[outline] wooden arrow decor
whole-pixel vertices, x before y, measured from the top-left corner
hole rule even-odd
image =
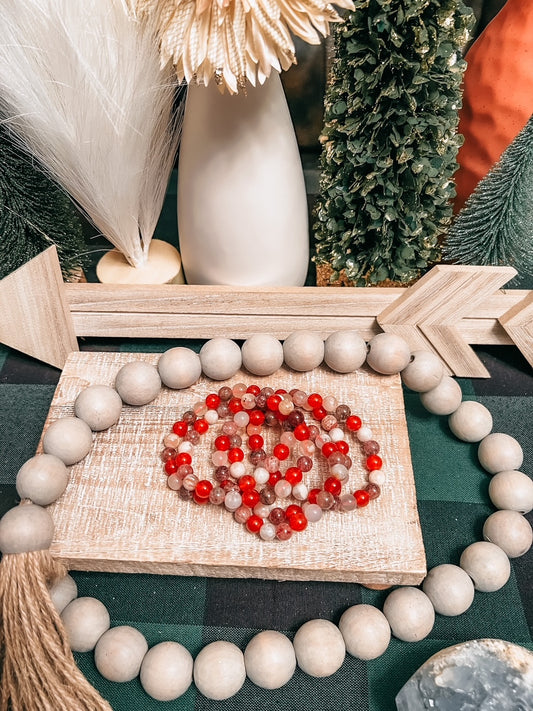
[[[530,291],[524,299],[502,316],[499,320],[503,327],[518,347],[533,368],[533,291]]]

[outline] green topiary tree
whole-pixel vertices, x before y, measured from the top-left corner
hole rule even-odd
[[[342,272],[355,285],[377,284],[386,280],[406,283],[418,277],[427,266],[440,259],[439,237],[451,221],[452,211],[450,200],[454,195],[453,174],[457,168],[456,157],[461,138],[456,133],[461,96],[460,86],[465,63],[459,54],[474,20],[472,11],[459,0],[355,0],[355,8],[335,30],[335,54],[325,98],[325,122],[321,160],[321,188],[316,210],[316,262],[332,267],[331,281],[335,281]]]
[[[80,217],[67,195],[54,184],[37,168],[33,165],[30,158],[18,150],[0,123],[0,279],[7,275],[53,244],[57,246],[59,259],[64,278],[68,279],[75,269],[87,266],[86,245],[83,238]]]
[[[490,265],[512,265],[522,274],[533,274],[533,115],[526,125],[502,155],[499,161],[478,185],[455,220],[448,233],[444,248],[444,255],[448,259],[465,264]]]

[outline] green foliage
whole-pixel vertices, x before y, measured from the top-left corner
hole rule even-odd
[[[316,211],[316,262],[333,266],[332,282],[342,269],[357,286],[387,280],[406,283],[419,276],[426,267],[440,258],[439,238],[451,220],[452,212],[450,201],[455,193],[452,177],[457,167],[456,158],[461,139],[456,132],[461,99],[460,86],[465,65],[460,53],[473,23],[473,13],[459,0],[355,0],[355,8],[335,30],[335,55],[325,99],[325,122],[321,160],[321,188]]]
[[[67,195],[57,187],[37,168],[31,163],[31,159],[16,148],[0,122],[0,279],[7,275],[53,244],[57,246],[59,259],[64,278],[68,279],[74,270],[87,265],[86,246],[83,239],[81,222],[76,210]]]
[[[445,258],[465,264],[515,266],[520,274],[533,274],[533,115],[526,125],[502,155],[499,161],[478,185],[455,220],[448,234],[444,250]]]

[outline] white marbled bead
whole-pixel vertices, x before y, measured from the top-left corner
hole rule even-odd
[[[478,450],[478,458],[481,465],[487,472],[494,474],[503,471],[520,469],[523,461],[523,451],[521,446],[516,439],[504,433],[492,433],[485,437],[480,443]]]
[[[46,506],[59,498],[66,488],[68,481],[68,469],[62,460],[52,454],[38,454],[25,462],[19,470],[16,479],[16,486],[17,492],[21,499],[27,498],[37,505]]]
[[[401,587],[394,590],[387,596],[383,608],[383,612],[388,621],[394,636],[402,641],[415,642],[424,639],[432,630],[435,619],[435,611],[429,598],[422,590],[412,587]]]
[[[386,650],[389,644],[391,636],[390,626],[384,614],[374,606],[366,604],[358,604],[347,609],[342,615],[339,621],[339,628],[343,636],[348,653],[357,658],[364,660],[374,659],[382,655]]]
[[[492,477],[490,481],[488,490],[489,496],[494,506],[499,509],[515,510],[523,514],[529,513],[533,508],[533,481],[527,475],[522,472],[514,470],[500,471]]]
[[[171,641],[155,644],[145,655],[140,670],[140,682],[147,694],[158,701],[171,701],[183,695],[192,683],[193,665],[193,658],[189,651],[181,644]]]
[[[156,367],[149,363],[144,361],[132,361],[121,367],[116,376],[114,386],[124,403],[133,406],[143,406],[153,401],[159,393],[161,386],[161,379]]]
[[[180,347],[175,347],[166,351],[160,356],[157,367],[161,379],[164,385],[172,389],[183,389],[191,386],[197,382],[201,375],[202,369],[200,358],[197,353],[188,348]]]
[[[86,422],[76,417],[64,417],[53,422],[49,425],[44,434],[42,442],[44,452],[55,456],[62,460],[66,465],[72,465],[82,460],[89,452],[92,446],[93,438],[92,431]]]
[[[242,363],[245,369],[254,375],[265,376],[270,375],[277,371],[282,366],[284,357],[283,352],[283,347],[280,341],[273,336],[266,334],[255,334],[244,342],[241,349],[242,353]]]
[[[296,658],[294,648],[290,640],[281,632],[269,630],[265,630],[254,636],[247,645],[244,652],[244,659],[247,676],[255,684],[261,688],[268,689],[276,689],[286,684],[293,676],[296,666]]]
[[[367,354],[367,345],[363,338],[355,331],[338,331],[329,335],[324,344],[324,360],[329,367],[333,370],[340,373],[351,373],[361,367],[365,361]]]
[[[530,524],[524,516],[516,511],[508,510],[499,510],[490,515],[486,520],[483,527],[483,536],[485,540],[493,543],[500,547],[510,559],[524,555],[530,549],[533,542],[533,531]]]
[[[91,597],[78,597],[68,604],[61,613],[61,618],[65,627],[71,649],[77,652],[83,652],[92,651],[102,634],[110,628],[110,616],[104,604],[95,598]]]
[[[206,342],[202,347],[199,354],[203,372],[207,377],[217,381],[228,379],[237,373],[242,364],[242,359],[241,350],[237,344],[233,340],[221,337],[216,337]]]
[[[22,504],[7,511],[0,520],[0,551],[5,555],[22,553],[48,549],[52,543],[54,532],[54,526],[52,518],[46,509],[34,504]]]
[[[95,665],[102,676],[110,681],[122,683],[129,681],[138,676],[142,662],[148,650],[148,644],[141,632],[131,626],[121,625],[110,629],[103,633],[97,642],[94,652]]]
[[[465,548],[460,558],[460,567],[464,569],[472,579],[476,590],[483,592],[493,592],[498,590],[506,584],[510,576],[510,562],[504,551],[495,544],[485,541],[478,541]]]
[[[383,374],[390,375],[398,373],[405,369],[410,362],[411,354],[410,348],[406,341],[398,335],[390,333],[380,333],[372,338],[368,344],[367,362],[370,367],[377,372]]]
[[[342,666],[345,656],[346,649],[343,637],[338,627],[328,620],[322,619],[314,619],[303,624],[297,631],[293,641],[298,666],[306,673],[313,677],[326,677],[332,675]]]
[[[317,333],[308,331],[297,331],[290,334],[285,340],[283,344],[284,359],[287,366],[295,371],[304,372],[310,371],[319,366],[322,362],[324,358],[324,341]]]
[[[448,421],[450,429],[457,438],[466,442],[479,442],[491,432],[493,424],[493,419],[489,410],[483,405],[476,401],[463,401],[455,411],[449,416]]]
[[[74,404],[74,413],[80,419],[86,422],[93,431],[104,431],[118,422],[122,408],[122,399],[116,390],[106,385],[97,384],[89,386],[80,392],[76,398]]]
[[[472,604],[475,593],[474,585],[471,578],[461,567],[450,564],[442,564],[431,569],[423,582],[423,591],[429,598],[436,612],[446,616],[456,616],[465,612]]]
[[[76,598],[78,593],[76,581],[68,574],[67,574],[50,587],[49,591],[52,602],[58,614],[62,613],[66,606]]]
[[[412,352],[410,362],[401,372],[402,381],[406,387],[416,392],[426,392],[432,389],[438,385],[443,377],[444,371],[442,363],[439,357],[434,352],[417,350]]]
[[[243,653],[235,644],[224,641],[215,641],[205,646],[196,657],[193,672],[195,684],[199,692],[209,699],[216,700],[224,700],[234,695],[241,689],[246,677],[246,673]]]
[[[434,388],[426,392],[420,393],[420,399],[425,409],[433,414],[440,415],[450,415],[460,406],[462,398],[462,393],[461,388],[457,381],[449,376],[443,376],[439,384]]]

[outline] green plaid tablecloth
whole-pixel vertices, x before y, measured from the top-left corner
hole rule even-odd
[[[533,650],[533,552],[513,561],[511,578],[502,590],[489,594],[476,593],[473,607],[457,619],[439,616],[429,637],[415,644],[392,640],[388,651],[379,659],[366,663],[347,655],[341,670],[327,679],[314,679],[298,670],[290,682],[278,691],[264,691],[247,680],[238,695],[224,702],[208,701],[192,688],[180,699],[164,704],[146,696],[138,680],[123,684],[111,684],[99,676],[90,653],[75,655],[82,670],[117,711],[168,709],[222,709],[226,711],[257,710],[386,711],[395,709],[394,698],[399,689],[429,656],[441,649],[469,639],[490,637],[505,639]],[[142,631],[150,645],[166,640],[180,640],[194,655],[207,643],[221,638],[243,647],[258,630],[277,629],[292,637],[302,622],[319,617],[337,622],[344,609],[361,601],[381,606],[387,592],[374,592],[355,584],[283,582],[123,574],[74,573],[80,595],[96,596],[108,607],[113,625],[130,624]],[[477,465],[476,446],[458,442],[449,432],[445,418],[433,417],[420,406],[417,394],[404,393],[420,516],[429,567],[446,562],[457,563],[463,547],[480,538],[483,522],[493,509],[487,494],[490,477]],[[60,372],[9,350],[0,348],[0,514],[17,503],[14,482],[19,466],[34,454]],[[492,411],[495,431],[510,433],[521,442],[525,456],[522,471],[533,475],[533,378],[529,366],[512,346],[479,350],[479,355],[493,376],[490,380],[461,380],[464,398],[476,398]],[[82,350],[154,351],[185,342],[114,342],[83,342]],[[364,547],[364,539],[353,544]]]

